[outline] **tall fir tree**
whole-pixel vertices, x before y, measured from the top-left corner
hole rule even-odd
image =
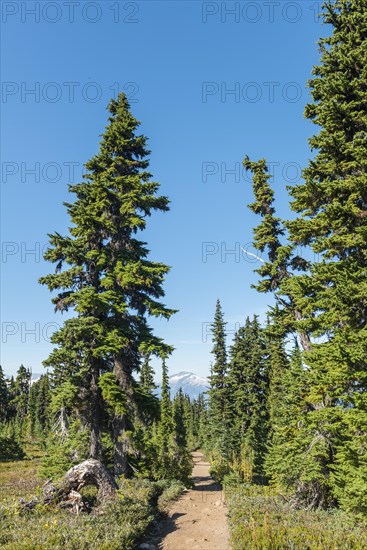
[[[2,368],[0,364],[0,422],[2,422],[6,420],[8,416],[8,408],[9,394],[8,387],[4,373]]]
[[[143,391],[147,394],[154,394],[154,391],[158,388],[154,381],[154,370],[151,365],[149,356],[145,356],[141,367],[140,378],[140,384]]]
[[[31,385],[30,391],[27,410],[27,414],[29,425],[29,432],[31,436],[35,436],[36,422],[36,401],[38,393],[38,388],[37,381]]]
[[[152,465],[153,476],[157,479],[163,478],[168,479],[173,479],[178,478],[187,481],[192,469],[192,461],[191,456],[184,444],[183,437],[184,424],[180,425],[176,424],[175,411],[170,398],[170,389],[168,371],[165,358],[163,359],[162,368],[161,398],[160,405],[161,411],[160,420],[157,427],[153,430],[152,449],[153,462]],[[181,432],[176,432],[178,428]]]
[[[149,355],[146,355],[143,359],[140,374],[140,382],[136,386],[136,397],[139,397],[139,407],[141,411],[141,419],[145,428],[151,426],[154,421],[158,420],[159,416],[160,406],[157,391],[158,386],[154,381],[154,370],[151,364]]]
[[[169,438],[172,433],[174,429],[174,425],[173,418],[171,401],[170,396],[170,391],[169,378],[167,365],[165,359],[163,359],[162,366],[162,374],[161,397],[161,403],[160,426],[160,432],[163,444],[165,446],[167,445]]]
[[[367,439],[367,283],[366,279],[367,265],[366,239],[367,231],[367,8],[365,0],[335,0],[324,4],[324,22],[332,26],[331,36],[320,40],[321,63],[313,69],[313,76],[309,84],[313,101],[305,109],[305,117],[322,129],[310,139],[310,147],[316,154],[303,173],[304,183],[291,188],[292,208],[297,214],[296,218],[288,223],[291,241],[298,246],[310,247],[315,256],[309,270],[301,276],[290,281],[290,288],[296,304],[300,304],[305,313],[302,323],[315,339],[312,349],[305,358],[309,370],[310,392],[308,399],[311,408],[308,418],[309,431],[320,449],[317,459],[328,482],[327,489],[347,508],[356,512],[367,512],[367,505],[363,494],[367,489],[367,467],[363,457]]]
[[[285,383],[287,373],[290,367],[288,355],[286,351],[286,332],[283,325],[279,319],[279,315],[280,311],[277,305],[271,312],[268,318],[268,323],[265,330],[266,344],[268,348],[269,358],[269,380],[268,403],[267,405],[269,417],[269,440],[271,440],[273,434],[276,429],[279,415],[279,411],[281,411],[284,403],[284,397],[290,389]],[[298,350],[298,344],[296,338],[296,345]]]
[[[65,203],[72,223],[69,235],[63,236],[58,233],[50,234],[50,245],[44,258],[56,264],[56,272],[40,279],[41,283],[57,293],[53,300],[57,311],[75,311],[76,316],[66,321],[61,329],[53,335],[52,342],[57,346],[44,364],[53,368],[53,383],[60,387],[66,382],[72,383],[77,390],[74,405],[90,432],[89,456],[101,458],[102,410],[107,402],[113,411],[114,467],[116,475],[129,473],[128,456],[131,445],[130,435],[139,412],[134,394],[133,373],[139,370],[141,354],[166,354],[170,349],[162,340],[154,335],[148,323],[148,316],[169,318],[174,312],[159,301],[164,295],[162,284],[169,267],[162,263],[149,260],[146,244],[135,236],[146,228],[147,218],[155,211],[168,211],[168,198],[157,195],[159,184],[152,181],[148,168],[147,137],[136,133],[140,123],[131,115],[129,103],[123,93],[109,104],[109,123],[103,135],[99,151],[86,165],[86,174],[83,182],[68,187],[76,198],[73,203]]]
[[[272,348],[277,340],[281,346],[280,353],[271,348],[270,352],[271,370],[269,401],[270,429],[269,446],[266,458],[265,469],[267,474],[277,489],[288,491],[294,496],[296,491],[302,488],[302,477],[306,478],[308,474],[308,467],[314,460],[312,448],[302,457],[300,451],[304,446],[304,437],[308,437],[303,428],[307,422],[307,416],[309,409],[307,402],[308,387],[307,374],[302,361],[302,354],[296,339],[289,357],[283,357],[284,350],[277,327],[273,328],[272,343],[270,344]],[[318,497],[316,492],[313,497]]]
[[[292,242],[283,242],[286,231],[286,222],[275,216],[274,193],[270,186],[269,179],[271,178],[265,159],[255,162],[245,157],[243,164],[246,170],[253,174],[253,189],[255,200],[248,206],[252,211],[260,216],[262,220],[254,230],[254,247],[262,253],[266,252],[267,260],[260,258],[262,264],[260,268],[256,270],[260,277],[258,284],[253,286],[260,292],[274,292],[278,303],[278,317],[282,316],[282,321],[288,332],[296,330],[304,351],[310,351],[312,346],[309,333],[301,324],[295,325],[296,321],[301,320],[303,316],[301,307],[303,304],[296,305],[294,296],[290,291],[288,282],[298,271],[306,269],[310,264],[298,254],[297,248]]]
[[[214,322],[211,326],[212,332],[213,347],[212,352],[214,357],[214,361],[211,368],[209,397],[210,447],[218,451],[223,455],[228,455],[228,444],[229,408],[227,378],[228,363],[227,360],[225,322],[219,298],[216,303]]]
[[[9,389],[10,391],[10,407],[13,407],[16,412],[16,418],[21,424],[25,420],[27,415],[29,398],[31,385],[31,371],[22,365],[21,365],[18,370],[15,378],[12,384],[11,382]]]
[[[173,415],[175,426],[176,440],[179,445],[183,446],[187,446],[187,431],[188,427],[187,422],[187,410],[185,406],[185,397],[182,389],[180,387],[173,400]]]
[[[284,429],[289,455],[288,460],[293,466],[292,486],[300,501],[310,506],[328,505],[337,499],[344,507],[357,513],[364,513],[367,509],[363,495],[367,484],[367,471],[363,455],[367,441],[366,422],[367,368],[366,355],[367,307],[365,297],[367,293],[366,272],[367,190],[367,110],[366,106],[367,58],[367,8],[364,0],[335,0],[324,3],[324,20],[332,29],[331,35],[320,41],[321,64],[314,68],[310,86],[313,102],[306,106],[305,116],[322,129],[309,140],[315,155],[303,173],[303,182],[291,188],[292,208],[297,214],[296,218],[284,224],[288,231],[288,245],[282,246],[278,238],[273,262],[263,265],[261,275],[274,282],[286,331],[297,331],[304,350],[304,382],[299,389],[298,402],[300,421],[290,430]],[[274,237],[279,238],[273,226],[270,230],[262,223],[254,235],[271,253]],[[256,193],[255,174],[266,171],[266,166],[244,161],[253,172],[256,203],[265,201]],[[299,247],[303,247],[305,259],[296,254]],[[266,279],[263,288],[270,289]],[[266,213],[259,211],[266,222]]]
[[[32,390],[34,385],[37,389],[35,400],[35,426],[37,430],[39,436],[45,436],[49,428],[50,420],[50,411],[49,411],[51,396],[50,382],[48,374],[44,374],[40,378],[32,387]]]
[[[247,316],[245,326],[240,328],[236,334],[233,345],[230,350],[231,360],[228,375],[229,400],[231,409],[230,423],[231,447],[233,454],[233,459],[237,461],[244,477],[248,480],[259,480],[263,473],[263,465],[267,441],[268,425],[267,399],[268,393],[268,360],[263,332],[256,317],[251,321]]]

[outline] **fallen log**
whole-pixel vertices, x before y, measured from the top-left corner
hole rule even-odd
[[[109,499],[113,498],[116,490],[118,486],[113,476],[108,470],[100,461],[93,459],[89,459],[73,467],[67,472],[59,483],[53,485],[52,480],[48,480],[43,487],[43,497],[41,500],[34,498],[28,502],[21,500],[20,503],[22,509],[32,509],[38,504],[48,505],[49,504],[55,504],[61,507],[68,508],[77,513],[87,509],[80,491],[83,487],[92,485],[98,489],[97,496],[97,504],[99,505]]]

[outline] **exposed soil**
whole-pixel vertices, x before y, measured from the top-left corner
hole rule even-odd
[[[227,524],[227,510],[221,486],[213,481],[209,474],[209,463],[203,461],[203,455],[199,452],[193,453],[194,465],[193,474],[194,488],[188,491],[178,500],[171,507],[166,518],[157,524],[154,530],[144,543],[158,550],[229,550],[229,534]]]

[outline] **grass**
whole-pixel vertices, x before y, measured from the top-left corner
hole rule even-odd
[[[39,461],[35,459],[33,460],[25,460],[0,462],[0,504],[5,505],[12,503],[16,499],[24,498],[26,499],[34,494],[41,482],[38,476]]]
[[[174,481],[167,483],[165,481],[166,485],[163,490],[163,491],[159,497],[157,503],[158,509],[160,513],[166,513],[168,509],[170,504],[180,496],[185,489],[184,485],[179,481]],[[158,485],[163,482],[157,482]]]
[[[77,516],[67,511],[52,507],[37,506],[33,511],[21,512],[18,504],[19,498],[29,499],[37,493],[37,488],[41,482],[38,477],[39,458],[0,463],[0,547],[9,550],[50,550],[65,548],[72,550],[88,548],[97,550],[129,550],[134,548],[137,542],[144,534],[149,525],[159,512],[164,511],[170,501],[180,495],[184,488],[180,482],[162,481],[153,483],[142,479],[124,480],[115,500],[89,514],[84,513]],[[88,487],[83,490],[83,494],[90,502],[94,500],[95,492],[94,488]]]
[[[343,512],[337,511],[309,511],[293,510],[281,497],[273,494],[268,487],[226,486],[226,498],[229,509],[229,521],[231,533],[232,550],[242,550],[246,548],[252,550],[365,550],[367,546],[367,529],[357,523]]]

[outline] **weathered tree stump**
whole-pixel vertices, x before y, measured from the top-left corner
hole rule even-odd
[[[80,490],[86,486],[92,485],[98,488],[97,499],[97,504],[101,504],[107,500],[113,498],[116,490],[118,486],[113,476],[100,461],[93,459],[89,459],[71,468],[65,475],[60,483],[54,485],[50,479],[43,485],[43,499],[39,501],[38,499],[33,499],[29,502],[20,501],[22,509],[30,509],[41,503],[45,505],[50,504],[56,504],[64,508],[69,508],[77,513],[86,509]]]

